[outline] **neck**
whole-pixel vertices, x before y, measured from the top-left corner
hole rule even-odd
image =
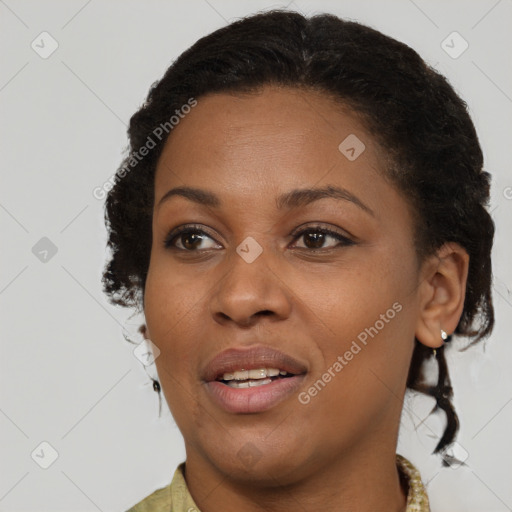
[[[386,510],[392,512],[404,512],[406,508],[406,494],[401,484],[396,462],[395,450],[383,449],[374,445],[365,450],[359,448],[334,459],[327,464],[323,458],[321,465],[318,461],[308,461],[304,465],[310,471],[298,471],[296,480],[271,478],[271,483],[262,485],[250,480],[234,479],[231,475],[223,473],[213,466],[187,452],[186,471],[186,479],[189,490],[201,512],[212,512],[220,510],[227,512],[260,512],[264,510],[271,512],[283,512],[296,509],[305,511],[318,510],[325,512],[346,512],[356,510],[360,512],[372,512],[376,510]]]

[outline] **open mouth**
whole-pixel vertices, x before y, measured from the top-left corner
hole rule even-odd
[[[306,364],[285,353],[279,351],[272,347],[260,345],[247,348],[231,348],[216,355],[201,371],[201,379],[208,397],[218,406],[226,412],[238,414],[246,414],[263,412],[292,397],[303,384],[308,368]]]
[[[261,368],[259,369],[243,370],[243,369],[231,372],[225,373],[217,378],[216,380],[230,387],[239,389],[242,388],[256,387],[269,384],[276,380],[285,379],[295,375],[279,368]]]

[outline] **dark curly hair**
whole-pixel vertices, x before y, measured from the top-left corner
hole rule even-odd
[[[365,25],[326,14],[307,18],[296,12],[275,10],[246,17],[203,37],[181,55],[167,70],[162,79],[152,85],[145,103],[131,118],[128,132],[130,144],[129,152],[119,168],[106,201],[105,219],[109,233],[108,245],[112,254],[103,274],[104,290],[113,304],[143,308],[143,294],[150,258],[155,169],[167,136],[154,137],[160,127],[192,99],[214,92],[251,93],[271,84],[319,91],[356,111],[368,131],[382,147],[386,156],[386,175],[404,195],[413,207],[415,224],[414,245],[420,261],[437,250],[446,242],[456,242],[466,249],[470,257],[464,309],[454,334],[472,338],[471,345],[489,335],[494,325],[494,314],[491,295],[491,252],[495,226],[487,210],[490,188],[490,175],[483,170],[483,156],[477,135],[466,105],[443,76],[427,65],[413,49]],[[444,410],[448,419],[446,428],[434,452],[440,452],[455,439],[459,423],[451,401],[452,393],[443,347],[437,350],[438,376],[436,385],[427,385],[423,372],[425,362],[433,353],[416,339],[407,384],[409,388],[435,397],[437,408]],[[143,159],[137,154],[151,139],[154,146]]]

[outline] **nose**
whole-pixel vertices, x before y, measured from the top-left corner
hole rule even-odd
[[[263,250],[256,259],[247,258],[234,251],[226,261],[226,271],[214,290],[211,298],[210,309],[215,321],[221,324],[226,324],[232,322],[243,327],[248,327],[261,320],[262,317],[269,317],[273,320],[282,320],[289,317],[292,307],[291,283],[286,283],[286,279],[277,260],[270,250]]]

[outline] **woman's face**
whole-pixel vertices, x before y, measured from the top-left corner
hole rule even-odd
[[[243,95],[216,94],[202,97],[171,133],[157,166],[151,258],[145,291],[146,336],[162,351],[156,362],[164,394],[186,444],[187,462],[206,465],[232,477],[263,482],[278,474],[280,483],[296,481],[353,453],[369,453],[383,442],[395,443],[418,314],[418,261],[412,244],[413,229],[411,212],[404,196],[382,176],[383,155],[356,117],[322,94],[286,88],[265,87],[259,94]],[[178,187],[194,188],[204,196],[194,196],[169,192]],[[248,375],[241,370],[268,368],[268,372]],[[174,237],[175,229],[186,225],[191,232]],[[275,376],[275,369],[289,374]]]

